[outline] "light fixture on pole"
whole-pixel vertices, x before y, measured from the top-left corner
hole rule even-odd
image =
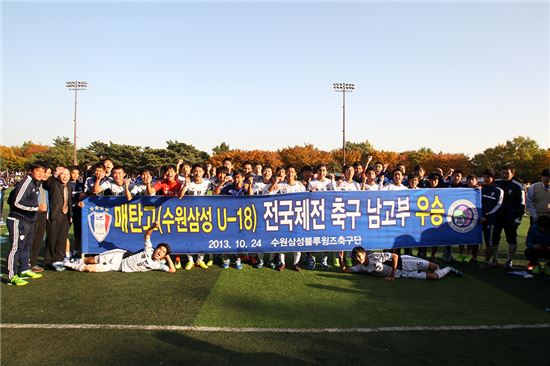
[[[345,136],[345,94],[349,92],[351,92],[355,90],[355,84],[351,83],[333,83],[333,87],[334,91],[339,92],[341,92],[343,97],[343,106],[342,117],[343,131],[342,129],[343,135],[342,145],[343,147],[343,165],[347,164],[346,163],[346,150],[345,145],[346,141]]]
[[[77,166],[77,108],[77,94],[79,90],[85,90],[87,87],[87,81],[66,81],[66,87],[70,90],[74,90],[75,93],[74,98],[74,120],[73,118],[74,126],[74,130],[73,151],[73,165]]]

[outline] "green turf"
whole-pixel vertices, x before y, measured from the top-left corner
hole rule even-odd
[[[28,346],[24,347],[3,347],[2,365],[137,365],[312,365],[316,364],[333,365],[479,365],[546,365],[550,354],[547,347],[550,330],[485,331],[380,333],[358,334],[249,334],[209,333],[163,331],[51,330],[10,330],[2,330],[2,341]]]
[[[545,275],[530,279],[510,276],[503,269],[483,270],[464,264],[458,264],[467,275],[463,278],[449,278],[435,282],[408,280],[389,281],[369,276],[305,270],[298,273],[288,269],[282,273],[266,268],[258,270],[246,265],[242,271],[213,267],[207,270],[181,271],[173,275],[159,272],[127,274],[121,273],[90,274],[70,271],[58,272],[46,271],[43,278],[23,287],[0,285],[0,322],[5,323],[67,323],[189,325],[232,327],[337,328],[382,326],[512,324],[550,323],[550,313],[543,310],[550,306],[549,281]],[[453,365],[476,364],[515,365],[546,364],[550,353],[546,347],[550,330],[379,333],[375,334],[253,334],[111,330],[32,330],[1,329],[1,365],[87,364],[94,365],[209,364],[213,362],[230,365],[255,363],[280,365],[295,364],[416,364]],[[515,263],[525,264],[522,252],[528,219],[519,228],[519,247]],[[8,246],[5,240],[1,246],[2,262],[4,267]],[[502,262],[506,247],[502,244],[500,255]]]

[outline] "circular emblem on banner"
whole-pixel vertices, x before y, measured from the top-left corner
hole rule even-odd
[[[475,205],[469,200],[462,199],[456,201],[451,204],[449,208],[447,217],[447,221],[450,227],[455,231],[461,233],[466,233],[472,230],[476,225],[478,221],[478,211]]]

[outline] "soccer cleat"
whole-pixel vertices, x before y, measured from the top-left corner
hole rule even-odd
[[[209,259],[206,263],[207,266],[210,267],[213,265],[213,260],[211,259]]]
[[[258,261],[255,267],[258,269],[259,269],[263,268],[264,264],[264,262],[262,261]]]
[[[19,276],[22,278],[26,279],[28,278],[33,279],[37,279],[42,277],[42,274],[39,274],[34,272],[30,270],[26,270],[26,271],[21,272]]]
[[[449,267],[450,269],[450,273],[455,276],[458,277],[463,277],[464,275],[465,274],[461,271],[453,267]]]
[[[346,258],[346,265],[347,267],[351,267],[353,266],[353,262],[351,258]]]
[[[322,272],[323,271],[328,271],[329,267],[327,262],[323,262],[321,265]]]
[[[29,282],[23,279],[22,279],[16,275],[12,277],[10,281],[10,284],[14,285],[19,286],[27,285],[28,283]]]
[[[235,264],[235,268],[238,270],[242,270],[243,266],[241,262],[242,261],[237,261]]]
[[[181,261],[179,256],[176,256],[175,261],[175,262],[174,266],[176,270],[180,270],[182,268]]]
[[[503,269],[504,268],[509,270],[513,268],[513,264],[511,260],[507,260],[503,265]]]
[[[202,268],[204,269],[208,269],[208,267],[204,261],[197,261],[197,265]]]
[[[339,268],[340,267],[340,263],[338,258],[334,258],[333,262],[333,266],[337,268]]]
[[[223,261],[222,266],[223,269],[225,269],[229,268],[230,264],[229,260],[225,261]]]
[[[185,266],[184,269],[187,270],[191,270],[194,266],[194,262],[192,261],[188,261]]]
[[[269,265],[272,269],[276,269],[277,267],[277,266],[274,261],[270,261],[269,264]]]
[[[57,271],[64,271],[65,269],[64,263],[59,261],[55,262],[54,261],[51,265],[54,270]]]
[[[297,264],[295,264],[294,263],[293,268],[296,272],[300,272],[301,271],[301,267]]]
[[[281,264],[275,268],[279,271],[283,271],[286,267],[285,264]]]
[[[31,270],[36,273],[39,273],[44,271],[45,270],[41,267],[37,265],[35,265],[31,267]]]

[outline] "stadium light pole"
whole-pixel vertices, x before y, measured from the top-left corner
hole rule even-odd
[[[342,143],[343,149],[343,165],[347,164],[346,163],[346,150],[345,145],[346,141],[345,136],[345,94],[351,92],[355,90],[355,84],[351,83],[333,83],[333,87],[334,91],[342,93],[343,100],[342,109],[342,121],[343,131],[342,129],[343,137]]]
[[[75,94],[74,95],[74,116],[73,120],[74,124],[74,130],[73,151],[73,165],[77,166],[77,96],[79,90],[85,90],[87,87],[87,81],[67,81],[65,86],[70,90],[74,90]]]

